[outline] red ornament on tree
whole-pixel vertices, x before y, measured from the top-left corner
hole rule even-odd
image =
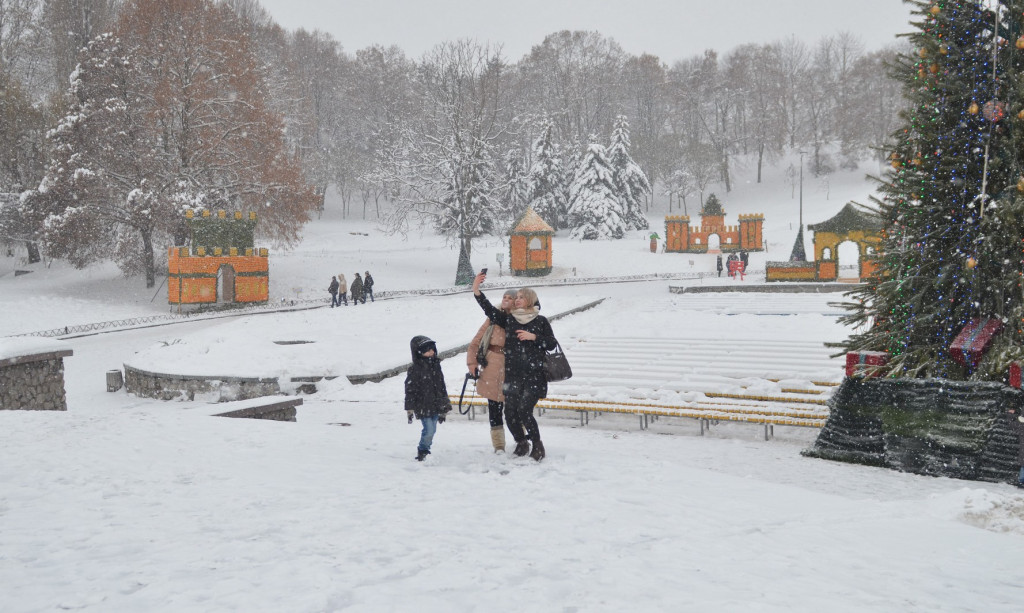
[[[985,103],[982,108],[982,113],[985,119],[992,122],[999,122],[1006,114],[1006,107],[1004,102],[994,100]]]

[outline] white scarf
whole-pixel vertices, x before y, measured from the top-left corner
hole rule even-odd
[[[539,308],[535,306],[528,308],[518,308],[511,311],[511,313],[519,324],[527,324],[538,316],[539,312]]]

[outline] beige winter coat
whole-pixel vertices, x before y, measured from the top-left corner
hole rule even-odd
[[[339,295],[347,294],[348,290],[348,285],[344,275],[338,275],[339,287]]]
[[[504,379],[504,349],[506,333],[502,326],[495,326],[491,336],[489,348],[486,354],[487,366],[483,368],[479,379],[476,383],[477,394],[493,401],[504,402],[504,396],[502,390]],[[478,365],[477,356],[482,338],[488,326],[492,325],[488,319],[483,324],[471,342],[467,351],[467,364],[470,370],[475,370]]]

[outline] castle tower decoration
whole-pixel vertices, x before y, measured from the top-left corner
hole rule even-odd
[[[555,230],[548,224],[534,211],[532,207],[528,207],[522,216],[518,219],[511,232],[509,245],[510,251],[510,269],[515,276],[544,276],[550,274],[552,267],[552,238]]]
[[[205,209],[197,213],[187,210],[186,217],[190,232],[190,245],[170,247],[168,255],[168,300],[170,304],[265,303],[269,300],[268,249],[254,247],[254,234],[257,221],[256,213],[235,212],[229,217],[223,209],[213,213]]]
[[[739,225],[729,226],[725,224],[725,212],[719,200],[714,194],[710,194],[701,210],[701,223],[699,227],[690,226],[690,217],[685,215],[677,216],[669,216],[665,217],[666,241],[666,252],[693,253],[753,251],[760,251],[764,250],[762,234],[764,219],[763,214],[755,214],[739,215]]]

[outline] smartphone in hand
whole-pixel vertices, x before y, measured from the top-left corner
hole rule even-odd
[[[481,269],[480,274],[486,275],[488,271],[488,268],[485,267]]]

